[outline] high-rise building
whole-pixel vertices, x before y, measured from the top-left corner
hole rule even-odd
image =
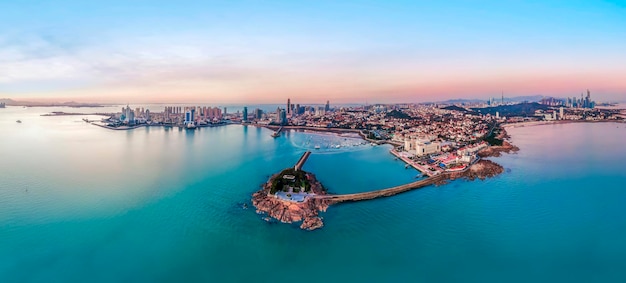
[[[328,112],[330,111],[330,107],[329,100],[327,100],[325,107],[325,111]]]
[[[257,120],[261,120],[262,119],[263,111],[261,109],[257,108],[255,111],[255,117]]]
[[[286,111],[282,109],[280,111],[280,116],[279,114],[280,120],[280,124],[282,125],[286,125],[287,123],[287,118]]]
[[[247,122],[248,120],[248,114],[247,107],[244,107],[243,110],[243,115],[242,120],[243,122]]]
[[[286,107],[287,111],[287,114],[290,114],[291,112],[291,107],[290,98],[288,98],[287,103],[287,109]]]
[[[184,123],[187,124],[191,122],[192,120],[193,122],[193,115],[191,110],[189,110],[185,112],[185,118]]]
[[[564,119],[564,109],[565,108],[561,107],[559,109],[559,119],[562,120]]]

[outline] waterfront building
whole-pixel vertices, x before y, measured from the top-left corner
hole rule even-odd
[[[409,151],[415,150],[416,141],[412,139],[408,138],[405,138],[404,143],[404,151],[411,152]]]
[[[325,107],[325,112],[329,112],[330,111],[330,107],[329,100],[327,100]]]
[[[257,120],[261,120],[262,119],[263,111],[261,109],[257,108],[255,111],[255,117]]]
[[[321,116],[325,115],[325,108],[323,107],[317,107],[316,116]]]
[[[281,109],[280,112],[279,118],[280,117],[279,121],[281,125],[286,125],[287,123],[287,118],[286,111],[283,109]]]
[[[416,155],[419,156],[423,156],[436,153],[441,152],[441,144],[438,142],[417,142],[416,147]]]
[[[186,111],[185,114],[184,123],[188,123],[191,119],[191,113],[190,111]]]
[[[135,115],[134,111],[132,111],[129,107],[128,109],[128,114],[127,119],[128,117],[128,123],[130,124],[134,124],[135,122]]]
[[[564,109],[565,108],[561,107],[559,109],[559,119],[562,120],[564,119]]]
[[[287,109],[286,107],[287,111],[287,114],[291,114],[291,107],[290,98],[288,98],[287,103]]]
[[[243,113],[242,120],[243,122],[247,122],[248,120],[248,112],[247,107],[244,107],[243,109]]]

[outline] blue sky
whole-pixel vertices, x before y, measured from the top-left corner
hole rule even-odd
[[[594,96],[606,100],[625,99],[626,88],[626,1],[444,1],[262,1],[1,1],[0,10],[0,96],[18,99],[66,99],[90,101],[151,101],[248,102],[276,102],[288,97],[303,102],[317,102],[332,99],[339,102],[416,102],[444,98],[490,97],[503,91],[511,95],[541,94],[559,96],[571,96],[590,88]]]

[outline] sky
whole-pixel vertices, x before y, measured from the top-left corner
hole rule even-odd
[[[626,100],[626,1],[362,1],[211,1],[113,0],[105,1],[59,0],[51,1],[1,0],[0,8],[0,97],[24,100],[115,102],[277,103],[288,99],[300,103],[323,103],[327,100],[338,103],[390,103],[436,101],[455,98],[488,98],[504,92],[506,96],[537,95],[572,97],[590,88],[593,99],[601,101]]]

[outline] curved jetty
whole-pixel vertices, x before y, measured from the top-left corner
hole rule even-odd
[[[312,230],[323,227],[322,218],[318,216],[320,211],[324,212],[330,205],[342,202],[364,201],[382,197],[386,197],[432,185],[444,184],[448,180],[460,178],[466,178],[472,180],[476,178],[483,179],[497,175],[504,171],[503,167],[489,160],[481,160],[462,171],[441,173],[415,182],[389,188],[367,192],[348,194],[327,194],[323,186],[312,173],[303,171],[302,167],[312,152],[307,151],[301,157],[293,168],[288,168],[270,177],[261,190],[253,194],[252,203],[257,209],[257,213],[267,214],[266,220],[270,220],[270,217],[284,223],[302,222],[300,229]]]

